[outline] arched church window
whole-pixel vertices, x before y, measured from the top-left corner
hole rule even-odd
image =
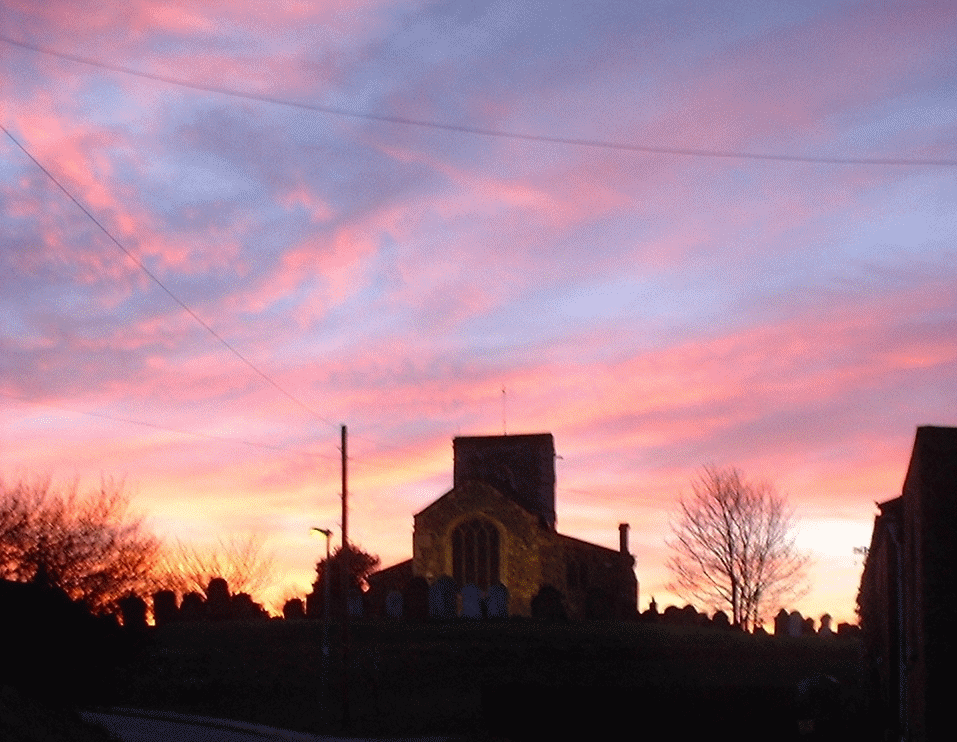
[[[454,530],[452,537],[453,577],[460,586],[471,583],[484,590],[500,582],[499,567],[500,559],[499,534],[497,528],[487,520],[475,518],[465,521]]]

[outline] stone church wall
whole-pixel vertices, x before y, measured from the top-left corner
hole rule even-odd
[[[485,518],[496,526],[499,534],[501,581],[509,588],[511,613],[529,615],[532,598],[542,583],[543,566],[542,555],[549,553],[549,547],[553,545],[552,532],[542,526],[536,517],[515,504],[487,485],[479,482],[465,482],[415,516],[413,540],[413,567],[415,574],[425,577],[430,583],[442,576],[452,576],[452,533],[459,524],[473,517]]]

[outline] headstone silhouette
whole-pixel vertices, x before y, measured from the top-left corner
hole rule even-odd
[[[490,587],[485,601],[486,609],[486,616],[490,619],[503,619],[508,617],[508,590],[503,584],[499,583]]]
[[[712,626],[719,629],[730,630],[731,626],[727,614],[719,610],[713,616],[711,622]]]
[[[835,633],[831,627],[832,619],[830,614],[824,613],[820,619],[820,626],[818,633],[825,636],[831,636]]]
[[[661,615],[662,622],[671,625],[681,624],[683,619],[683,615],[681,611],[677,606],[670,605],[666,607]]]
[[[250,620],[259,620],[268,619],[268,615],[265,610],[259,603],[255,602],[249,594],[241,592],[231,597],[230,602],[230,617],[235,619]]]
[[[176,593],[171,590],[161,590],[153,594],[153,607],[154,619],[156,626],[163,626],[174,622],[177,620],[179,612]]]
[[[784,636],[788,635],[789,619],[789,614],[787,610],[783,608],[781,608],[774,618],[774,636]]]
[[[298,620],[306,618],[305,606],[302,599],[294,598],[293,599],[287,600],[283,607],[283,615],[286,620]]]
[[[119,607],[121,612],[123,627],[135,631],[144,631],[147,627],[147,605],[145,601],[137,595],[132,593],[119,600]]]
[[[791,637],[798,637],[802,635],[804,630],[804,624],[803,617],[799,611],[794,611],[789,615],[788,624],[788,635]]]
[[[470,583],[463,586],[461,591],[462,605],[461,618],[482,619],[482,607],[481,603],[482,599],[481,592],[476,585]]]
[[[454,580],[444,575],[431,585],[429,591],[429,609],[430,617],[442,620],[450,619],[456,617],[456,588]]]
[[[684,608],[681,609],[682,619],[682,623],[689,626],[700,625],[707,621],[707,616],[700,614],[695,607],[688,603]]]
[[[184,595],[179,614],[181,620],[186,621],[197,621],[205,619],[207,614],[206,602],[201,594],[194,591],[192,591]]]
[[[222,578],[213,578],[210,581],[206,591],[206,601],[209,620],[224,620],[230,618],[232,614],[230,606],[230,595],[227,581]]]

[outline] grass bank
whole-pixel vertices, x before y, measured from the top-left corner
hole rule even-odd
[[[328,677],[324,682],[321,623],[298,622],[179,624],[152,630],[137,661],[124,669],[117,704],[223,717],[317,733],[382,736],[448,734],[482,738],[491,735],[534,738],[558,730],[586,731],[619,715],[636,730],[677,701],[688,707],[687,718],[675,720],[691,733],[726,725],[749,713],[755,725],[773,725],[776,736],[796,734],[798,717],[809,712],[797,705],[797,686],[801,680],[818,674],[831,675],[841,682],[840,718],[826,723],[858,724],[863,704],[858,690],[859,650],[858,642],[812,636],[780,639],[698,628],[612,622],[554,623],[515,620],[503,623],[400,623],[361,621],[352,624],[348,654],[344,648],[339,627],[333,627]]]

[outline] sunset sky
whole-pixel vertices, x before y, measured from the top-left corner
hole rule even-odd
[[[950,2],[422,2],[196,2],[3,0],[0,37],[0,139],[0,474],[8,480],[40,473],[92,487],[104,476],[123,477],[156,534],[201,545],[234,535],[261,534],[278,559],[271,601],[305,593],[324,545],[308,529],[339,526],[339,424],[349,425],[350,538],[391,564],[411,556],[412,516],[451,487],[453,436],[502,433],[553,432],[558,453],[558,529],[617,549],[619,522],[630,522],[642,608],[682,602],[665,589],[669,514],[703,464],[733,465],[787,494],[800,526],[799,544],[815,557],[811,593],[790,608],[851,621],[862,559],[851,550],[869,542],[876,502],[899,495],[917,425],[957,425],[957,4]],[[119,247],[24,153],[24,148],[117,240]]]

